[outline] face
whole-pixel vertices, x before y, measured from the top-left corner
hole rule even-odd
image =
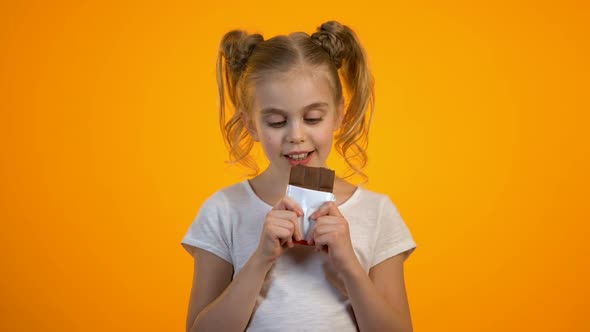
[[[343,109],[343,102],[336,102],[333,90],[326,73],[320,70],[299,70],[297,71],[266,78],[254,86],[252,107],[250,114],[245,116],[249,132],[255,140],[260,142],[266,155],[270,162],[269,168],[273,173],[288,174],[292,165],[303,165],[317,167],[326,167],[326,161],[331,150],[332,146],[334,131],[338,129]]]

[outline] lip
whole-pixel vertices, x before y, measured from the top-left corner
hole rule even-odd
[[[302,165],[307,165],[310,161],[312,157],[315,150],[311,151],[299,151],[291,152],[283,156],[287,159],[287,160],[291,166]],[[308,153],[308,155],[305,159],[296,161],[286,156],[288,155],[297,154],[301,154],[304,153]]]
[[[301,150],[303,151],[292,151],[285,154],[284,154],[285,156],[288,155],[300,154],[309,153],[313,152],[313,150],[311,151],[307,151]]]

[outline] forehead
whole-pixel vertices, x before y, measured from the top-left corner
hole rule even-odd
[[[302,110],[308,105],[316,103],[324,103],[331,106],[334,105],[334,90],[328,76],[327,72],[320,70],[315,71],[311,70],[298,70],[285,73],[267,75],[254,84],[253,89],[253,111],[258,112],[263,109],[268,108],[274,108],[283,110],[287,112],[294,112]]]

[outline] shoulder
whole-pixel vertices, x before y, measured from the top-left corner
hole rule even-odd
[[[228,202],[244,200],[252,196],[251,195],[247,187],[247,183],[244,181],[228,186],[224,187],[218,190],[208,197],[203,204],[203,208],[210,208],[223,206],[227,206]]]
[[[397,208],[387,194],[368,189],[362,186],[358,186],[352,196],[346,201],[339,206],[339,207],[343,214],[352,220],[354,218],[362,220],[364,225],[373,225],[369,227],[376,226],[383,222],[393,219],[400,219],[399,213]]]
[[[342,179],[337,178],[334,185],[334,194],[337,200],[337,205],[345,203],[348,205],[371,205],[372,207],[379,206],[387,202],[391,202],[388,195],[386,194],[370,190],[360,185],[356,186]]]
[[[249,186],[247,182],[247,180],[243,180],[232,185],[225,187],[218,191],[218,193],[222,193],[224,195],[228,197],[246,197],[250,196],[250,194],[251,190],[249,190]]]
[[[357,196],[356,197],[355,203],[363,207],[372,208],[381,211],[385,209],[397,209],[390,198],[388,194],[383,193],[371,190],[361,186],[359,186],[353,197]]]
[[[390,200],[388,194],[371,190],[362,186],[359,186],[360,192],[365,199],[369,200],[382,202],[385,201]]]

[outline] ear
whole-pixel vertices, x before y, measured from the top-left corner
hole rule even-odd
[[[246,111],[240,111],[240,116],[243,124],[246,129],[250,135],[253,139],[253,140],[258,142],[259,140],[258,134],[255,126],[252,120],[249,116]]]
[[[344,109],[345,107],[344,98],[341,98],[337,106],[336,111],[336,123],[335,130],[341,129],[340,128],[343,120],[344,114]]]

